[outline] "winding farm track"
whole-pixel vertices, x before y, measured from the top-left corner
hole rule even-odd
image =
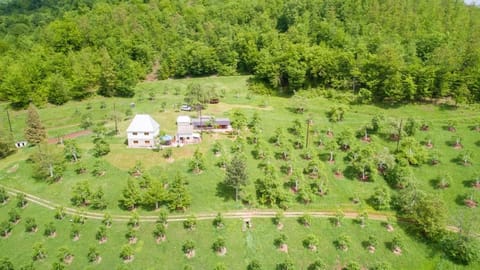
[[[223,217],[229,219],[262,218],[274,218],[277,212],[272,210],[253,210],[243,210],[222,212]],[[32,203],[36,204],[45,208],[53,210],[62,206],[52,202],[24,192],[0,184],[0,186],[6,189],[8,193],[14,196],[20,193],[25,194],[27,200]],[[285,211],[283,216],[292,218],[301,216],[307,213],[313,217],[324,217],[322,218],[334,217],[335,212],[331,211]],[[104,216],[103,213],[84,211],[72,208],[65,207],[65,213],[72,215],[80,215],[89,219],[102,220]],[[216,218],[217,212],[213,213],[196,213],[195,216],[198,220],[210,220]],[[169,216],[168,220],[173,222],[178,221],[183,221],[189,218],[192,214],[177,214]],[[369,213],[368,218],[372,220],[387,221],[387,215],[375,213]],[[113,221],[126,222],[131,218],[131,216],[114,214],[112,217]],[[155,222],[158,218],[158,216],[144,215],[140,215],[140,221],[145,222]],[[355,219],[358,215],[358,212],[345,212],[345,218]]]
[[[273,218],[278,212],[271,210],[264,210],[252,209],[250,210],[243,210],[222,212],[222,216],[227,219],[238,219],[261,218]],[[30,202],[51,210],[55,210],[57,208],[62,206],[52,202],[18,190],[0,184],[9,194],[15,196],[20,193],[25,194],[26,199]],[[324,218],[330,218],[335,216],[335,211],[285,211],[283,213],[284,217],[291,218],[301,217],[307,213],[308,214],[313,217]],[[64,207],[66,213],[70,215],[78,215],[88,219],[101,220],[104,218],[104,213],[85,211],[67,207]],[[175,214],[173,215],[169,215],[168,220],[170,222],[178,222],[187,220],[193,214]],[[212,220],[217,216],[217,212],[213,213],[196,213],[195,216],[197,220]],[[367,219],[379,221],[387,221],[387,215],[378,213],[369,213]],[[112,214],[111,216],[113,221],[118,222],[128,222],[132,216],[126,215]],[[145,215],[140,215],[140,222],[156,222],[159,216]],[[344,218],[353,219],[357,218],[359,213],[354,211],[344,212]],[[459,232],[460,228],[453,226],[447,226],[447,230],[454,232]],[[476,237],[480,237],[480,233],[475,233]],[[403,222],[407,222],[409,221],[401,220]]]

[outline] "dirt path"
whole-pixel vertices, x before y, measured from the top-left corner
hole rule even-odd
[[[278,211],[268,210],[253,210],[243,210],[222,212],[223,217],[226,219],[237,219],[260,218],[274,218]],[[0,187],[5,188],[10,195],[15,196],[19,193],[24,193],[28,201],[51,210],[61,207],[62,206],[52,202],[21,191],[0,184]],[[297,218],[307,214],[313,217],[322,218],[330,218],[335,216],[336,212],[334,211],[286,211],[283,213],[285,218]],[[98,220],[102,220],[105,214],[97,212],[84,211],[68,207],[65,207],[65,212],[70,215],[80,215],[88,219]],[[193,214],[175,214],[173,215],[169,215],[168,220],[170,222],[178,222],[187,220]],[[197,220],[212,220],[217,216],[217,212],[212,213],[196,213],[195,216]],[[369,213],[368,220],[387,221],[387,215],[378,213]],[[128,215],[122,215],[114,214],[112,216],[112,220],[118,222],[128,222],[132,216]],[[159,216],[147,215],[140,215],[140,222],[156,222]],[[345,218],[352,219],[357,218],[359,213],[354,211],[347,211],[349,212],[344,212]],[[459,232],[460,228],[453,226],[447,226],[447,230],[454,232]],[[480,236],[477,232],[475,235]]]
[[[54,144],[58,143],[60,138],[63,140],[70,139],[74,138],[91,134],[93,132],[90,130],[84,130],[80,131],[64,135],[59,138],[60,137],[53,138],[49,138],[48,141],[49,144]]]

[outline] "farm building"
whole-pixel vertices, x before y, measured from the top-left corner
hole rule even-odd
[[[177,131],[176,140],[180,143],[194,143],[199,141],[200,137],[199,133],[194,133],[194,129],[191,118],[188,116],[178,116],[177,119]]]
[[[128,147],[133,148],[151,148],[155,146],[155,139],[159,134],[160,130],[160,126],[150,115],[144,114],[137,114],[135,116],[127,129]]]
[[[231,129],[231,124],[229,119],[227,118],[217,118],[210,116],[201,116],[200,118],[196,118],[192,119],[192,124],[194,129],[199,130],[206,129],[227,130]]]

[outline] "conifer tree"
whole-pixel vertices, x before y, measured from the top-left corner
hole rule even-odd
[[[44,127],[41,122],[40,117],[35,106],[32,103],[28,108],[27,114],[27,118],[25,132],[25,137],[29,143],[33,144],[35,145],[40,143],[45,140],[47,136],[46,131]]]

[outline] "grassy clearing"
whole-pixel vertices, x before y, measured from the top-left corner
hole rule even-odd
[[[42,242],[47,252],[47,259],[33,263],[37,269],[50,269],[53,262],[58,260],[57,255],[59,247],[68,247],[74,255],[74,259],[69,269],[117,269],[122,265],[127,269],[156,269],[161,265],[161,269],[181,269],[185,265],[190,265],[195,269],[211,269],[220,262],[225,264],[230,269],[246,269],[246,265],[253,259],[258,259],[266,269],[274,269],[276,264],[290,258],[298,269],[304,269],[315,260],[321,259],[331,268],[355,261],[366,267],[380,261],[387,262],[396,269],[431,269],[441,265],[448,268],[455,267],[437,255],[431,255],[428,247],[411,239],[398,228],[393,232],[387,232],[381,222],[369,221],[364,229],[347,219],[341,227],[335,227],[326,219],[313,219],[311,227],[305,227],[293,219],[285,219],[283,231],[278,231],[270,219],[252,219],[253,228],[242,232],[242,219],[227,220],[225,228],[218,230],[213,227],[211,221],[198,221],[195,231],[186,231],[181,222],[170,222],[167,231],[167,240],[157,245],[152,234],[154,223],[141,223],[138,233],[138,242],[134,244],[135,258],[133,262],[125,265],[119,255],[121,246],[128,242],[125,236],[127,229],[126,223],[114,223],[107,233],[108,239],[105,244],[99,244],[95,237],[96,230],[100,225],[99,221],[88,220],[84,225],[80,225],[80,239],[74,242],[70,237],[71,223],[68,217],[62,221],[54,220],[52,211],[33,205],[29,205],[21,211],[22,220],[14,228],[10,237],[0,239],[0,246],[3,250],[2,255],[10,258],[16,267],[32,261],[32,243]],[[392,253],[388,246],[394,235],[400,235],[405,243],[403,255],[399,256]],[[186,240],[193,240],[196,245],[196,257],[187,260],[180,248]],[[217,256],[212,249],[212,244],[220,235],[226,239],[227,255]],[[341,234],[349,234],[351,244],[348,251],[341,251],[335,248],[334,242]],[[310,234],[315,234],[319,240],[317,253],[303,247],[302,241]],[[86,256],[91,245],[97,247],[103,261],[98,265],[89,263]],[[288,254],[282,253],[274,246],[274,240],[282,233],[287,234]],[[369,253],[362,244],[372,233],[378,238],[378,247],[374,254]],[[39,226],[38,233],[28,233],[23,230],[26,217],[35,217]],[[54,238],[49,238],[43,235],[45,224],[53,220],[58,235]],[[6,214],[14,205],[12,201],[0,208],[0,220],[6,220]]]
[[[21,149],[15,154],[0,161],[0,183],[70,207],[71,188],[80,181],[88,181],[93,191],[102,186],[108,203],[107,213],[127,214],[117,205],[129,176],[127,172],[139,160],[151,175],[170,179],[178,171],[187,176],[188,188],[192,196],[192,205],[186,213],[215,212],[246,208],[242,204],[235,202],[232,193],[221,188],[225,172],[216,165],[219,159],[210,150],[214,141],[220,141],[228,150],[233,140],[229,135],[204,133],[202,143],[173,149],[173,162],[166,161],[161,152],[125,148],[125,131],[131,118],[126,112],[151,114],[160,124],[166,134],[175,134],[175,117],[186,112],[174,111],[174,104],[183,104],[183,92],[189,83],[196,82],[225,91],[225,96],[219,104],[208,106],[202,115],[227,116],[234,110],[241,110],[249,118],[258,110],[262,119],[264,140],[268,140],[279,126],[290,139],[287,130],[296,118],[304,122],[309,118],[313,120],[310,148],[316,157],[323,160],[328,181],[329,193],[324,197],[318,197],[307,206],[292,200],[289,205],[291,210],[362,210],[374,211],[366,202],[377,186],[383,186],[387,183],[380,177],[373,182],[362,182],[354,178],[336,179],[333,171],[335,166],[346,170],[345,152],[336,151],[335,165],[326,162],[328,151],[314,143],[321,139],[330,140],[324,135],[329,128],[337,134],[346,129],[357,130],[369,122],[374,115],[381,114],[390,119],[405,119],[412,117],[419,121],[427,120],[431,122],[429,131],[418,131],[414,138],[424,143],[427,137],[431,138],[435,149],[441,153],[440,164],[434,166],[426,164],[414,168],[416,183],[420,188],[441,198],[447,203],[451,225],[456,225],[463,220],[472,220],[479,225],[479,210],[466,208],[461,201],[464,195],[473,195],[478,201],[480,193],[471,187],[470,182],[480,175],[478,168],[480,157],[476,152],[480,146],[479,133],[471,128],[480,117],[475,106],[458,108],[428,104],[382,107],[363,105],[349,106],[344,121],[330,124],[325,114],[335,102],[319,97],[307,99],[307,113],[297,114],[292,112],[293,100],[285,97],[268,97],[246,94],[246,76],[175,80],[143,83],[138,86],[137,95],[131,99],[107,99],[98,97],[82,102],[71,102],[61,107],[48,106],[38,110],[51,138],[80,130],[81,115],[88,114],[97,122],[104,121],[109,131],[114,129],[114,103],[120,134],[107,137],[112,151],[102,159],[106,162],[106,175],[94,178],[90,173],[94,163],[90,151],[93,146],[91,136],[80,137],[76,139],[83,152],[89,173],[76,175],[73,164],[68,164],[64,178],[60,183],[48,184],[31,179],[32,167],[26,160],[36,148]],[[186,233],[179,224],[172,224],[168,231],[175,237],[158,246],[151,241],[152,224],[143,226],[139,233],[141,241],[135,246],[136,258],[127,268],[146,269],[167,263],[165,269],[176,269],[190,263],[196,269],[204,265],[213,268],[217,262],[223,262],[231,269],[244,269],[251,258],[258,258],[269,270],[289,256],[302,270],[318,256],[333,267],[355,260],[367,266],[378,259],[387,261],[397,269],[419,268],[424,269],[457,267],[433,254],[424,246],[409,240],[405,256],[394,256],[383,244],[390,236],[374,222],[364,230],[350,223],[341,228],[332,228],[326,220],[317,220],[310,230],[299,226],[292,220],[287,221],[285,229],[289,238],[289,254],[278,253],[272,243],[277,234],[268,220],[255,220],[255,229],[247,233],[240,232],[241,222],[231,220],[225,231],[217,233],[208,222],[200,222],[198,231]],[[22,233],[23,227],[17,225],[11,238],[0,240],[0,247],[15,244],[16,248],[11,251],[14,261],[19,262],[29,256],[32,242],[44,240],[53,254],[57,248],[69,242],[64,233],[55,239],[46,239],[42,236]],[[123,224],[112,228],[114,237],[108,244],[99,248],[101,253],[106,255],[101,268],[122,264],[118,252],[125,239],[122,234],[127,232]],[[207,169],[198,176],[188,172],[188,161],[197,147],[206,156]],[[85,255],[91,242],[85,243],[83,238],[72,248],[77,255],[71,269],[89,267]],[[384,239],[373,260],[360,244],[372,232]],[[301,247],[302,238],[312,231],[323,241],[317,255]],[[473,153],[471,166],[465,166],[456,160],[461,150],[452,148],[452,143],[459,135],[464,149],[470,149]],[[251,184],[260,176],[259,161],[251,156],[253,146],[246,144],[248,171]],[[217,257],[211,250],[210,246],[218,234],[225,234],[229,251],[225,257]],[[332,243],[342,230],[352,238],[352,252],[337,252]],[[10,111],[16,139],[22,139],[26,111]],[[198,256],[188,261],[180,252],[181,244],[190,237],[199,245]],[[434,180],[447,172],[452,178],[449,189],[435,189]],[[39,225],[44,225],[54,214],[39,208],[30,214],[38,216]],[[393,151],[397,144],[384,137],[372,137],[373,141]],[[308,163],[301,158],[302,150],[294,150],[295,167],[302,170]],[[92,221],[84,227],[91,240],[98,224]],[[445,127],[450,120],[456,121],[456,132],[448,131]],[[42,268],[49,268],[52,261],[50,256],[45,263],[37,263]],[[290,178],[279,171],[278,175],[286,184]],[[68,231],[70,226],[58,223],[59,230]],[[285,163],[280,160],[272,160],[277,169]],[[156,214],[144,209],[137,209],[142,214]],[[161,103],[166,101],[166,112],[161,112]],[[354,196],[362,200],[358,205],[352,202]],[[6,125],[6,117],[0,116],[1,125]],[[269,143],[270,150],[274,153],[279,150]],[[5,219],[7,211],[0,211],[0,217]],[[26,248],[27,252],[20,254],[14,251]],[[36,206],[25,209],[27,215]],[[149,100],[150,93],[154,93],[154,100]],[[188,115],[195,116],[196,112],[187,112]]]

